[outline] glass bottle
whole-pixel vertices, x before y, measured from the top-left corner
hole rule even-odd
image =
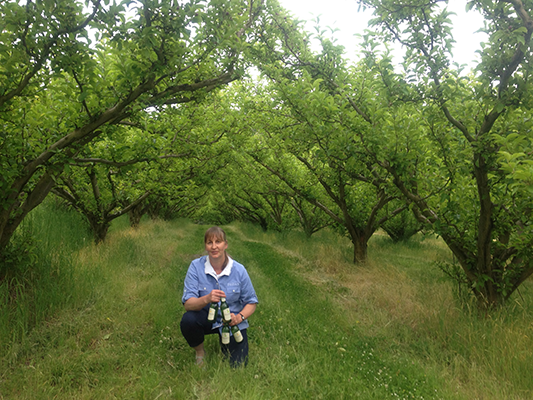
[[[235,326],[231,326],[231,331],[237,343],[238,343],[242,342],[243,338],[242,334],[240,330],[237,325],[233,325]]]
[[[231,315],[229,307],[226,301],[226,298],[222,297],[224,298],[221,298],[221,303],[220,307],[222,314],[223,321],[227,323],[231,322]]]
[[[210,322],[214,322],[216,319],[217,314],[218,310],[218,303],[212,302],[209,308],[207,320]]]
[[[228,325],[224,325],[222,329],[222,344],[227,345],[230,343],[230,329]]]

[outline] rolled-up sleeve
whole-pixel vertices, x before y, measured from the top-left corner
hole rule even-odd
[[[258,299],[254,288],[250,278],[245,268],[242,272],[241,283],[241,301],[243,305],[250,304],[258,304]]]
[[[182,299],[182,304],[184,304],[188,299],[193,298],[199,298],[199,281],[197,273],[198,273],[193,263],[191,263],[187,272],[184,282],[184,287]]]

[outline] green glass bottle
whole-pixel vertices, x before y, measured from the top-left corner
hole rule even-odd
[[[235,326],[231,326],[231,331],[237,343],[238,343],[242,342],[243,338],[242,334],[240,330],[237,325],[233,325]]]
[[[231,316],[229,307],[226,301],[226,298],[221,298],[221,303],[220,308],[222,313],[222,317],[224,322],[229,323],[231,320]]]
[[[230,343],[230,329],[228,325],[224,325],[222,329],[222,344],[227,345]]]
[[[212,302],[214,303],[211,303],[209,308],[207,320],[210,322],[214,322],[216,320],[218,309],[218,303]]]

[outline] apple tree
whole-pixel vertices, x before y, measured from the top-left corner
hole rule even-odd
[[[29,212],[43,201],[67,166],[92,140],[101,135],[111,135],[120,124],[130,124],[138,112],[201,99],[207,93],[240,77],[244,71],[243,53],[256,37],[250,34],[255,28],[253,21],[260,15],[262,2],[231,0],[203,1],[199,0],[181,1],[170,0],[152,1],[49,0],[45,1],[6,0],[0,3],[0,18],[2,25],[0,40],[0,117],[3,132],[0,142],[0,258],[4,252],[13,234]]]
[[[480,48],[481,60],[471,75],[464,77],[450,62],[453,43],[449,13],[441,1],[384,1],[362,0],[363,5],[373,8],[376,17],[372,23],[384,36],[368,41],[367,64],[379,74],[391,97],[397,100],[417,104],[418,112],[412,116],[416,124],[405,118],[399,121],[384,118],[379,132],[372,132],[376,139],[366,135],[369,151],[375,156],[380,166],[392,174],[395,185],[412,204],[419,220],[431,227],[442,237],[455,256],[470,290],[481,306],[490,307],[504,303],[533,272],[533,240],[531,176],[532,155],[531,94],[531,36],[533,32],[533,4],[522,0],[494,1],[465,1],[466,8],[484,15],[488,41]],[[400,42],[406,50],[403,73],[398,72],[391,63],[376,57],[375,44],[384,39]],[[416,138],[418,144],[406,148],[405,143],[412,142]],[[365,102],[362,98],[358,103],[362,109]]]

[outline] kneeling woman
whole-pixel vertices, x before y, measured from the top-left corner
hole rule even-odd
[[[228,246],[225,233],[220,227],[212,227],[206,231],[204,239],[205,248],[208,254],[192,261],[189,267],[184,283],[184,290],[182,301],[186,311],[182,318],[180,326],[183,335],[188,343],[196,352],[196,361],[197,365],[203,365],[205,356],[204,343],[205,335],[218,333],[221,339],[222,325],[222,317],[218,315],[214,323],[208,321],[208,311],[211,303],[219,303],[223,297],[229,306],[231,319],[228,325],[233,326],[237,325],[244,339],[239,343],[231,336],[230,343],[226,345],[221,342],[222,353],[229,357],[231,366],[246,365],[248,360],[248,342],[246,330],[249,325],[247,319],[254,313],[258,300],[250,278],[244,266],[230,258],[226,252]]]

